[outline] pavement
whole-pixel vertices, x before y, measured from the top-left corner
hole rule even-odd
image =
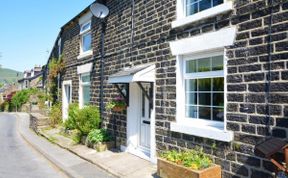
[[[29,128],[29,115],[24,113],[18,113],[14,116],[18,116],[18,130],[21,136],[35,149],[62,171],[69,177],[74,178],[114,178],[116,177],[95,165],[87,161],[82,159],[74,154],[64,149],[63,149],[56,145],[51,143],[45,139],[39,136]]]
[[[17,119],[15,116],[5,113],[0,113],[0,141],[1,139],[0,148],[0,178],[17,178],[21,177],[26,178],[26,177],[33,178],[62,178],[67,177],[63,172],[52,164],[44,157],[32,148],[21,136],[18,131],[17,126]]]
[[[110,177],[133,178],[137,177],[142,178],[156,178],[157,166],[148,161],[133,155],[126,152],[109,151],[109,150],[102,152],[98,152],[95,150],[79,144],[75,145],[72,140],[60,134],[57,129],[45,130],[41,130],[40,134],[47,139],[46,140],[38,136],[28,128],[29,124],[29,119],[28,115],[24,113],[21,113],[16,115],[18,115],[20,119],[20,129],[23,136],[27,140],[38,150],[48,158],[52,162],[59,167],[64,172],[70,176],[68,177],[97,177],[101,178],[106,176],[108,172]],[[93,173],[93,167],[97,167],[95,173]],[[84,175],[78,175],[80,170],[81,174],[87,173]],[[98,175],[102,171],[104,175]],[[50,140],[50,142],[46,141]],[[51,142],[55,144],[49,143]]]

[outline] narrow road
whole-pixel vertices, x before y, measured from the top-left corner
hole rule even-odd
[[[11,114],[0,113],[0,178],[20,178],[18,177],[27,178],[60,178],[67,177],[55,167],[41,155],[30,146],[20,135],[17,131],[17,118]]]

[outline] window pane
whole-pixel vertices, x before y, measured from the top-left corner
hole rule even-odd
[[[83,104],[85,105],[89,105],[90,103],[90,86],[83,86]]]
[[[185,80],[185,88],[186,92],[189,91],[194,91],[192,92],[197,91],[197,80],[193,79],[187,79],[189,80]]]
[[[214,93],[213,96],[213,106],[222,106],[223,108],[224,104],[224,94],[222,93]]]
[[[224,78],[214,78],[212,79],[213,81],[213,91],[224,91]]]
[[[197,103],[197,93],[186,93],[186,104],[189,105],[196,105]]]
[[[189,60],[191,61],[187,61],[186,64],[186,73],[193,73],[197,72],[196,69],[196,60]]]
[[[207,79],[198,79],[199,91],[211,91],[211,79],[209,78],[205,78]]]
[[[197,107],[193,106],[189,106],[187,107],[186,108],[186,117],[193,118],[197,118]]]
[[[81,31],[82,32],[86,30],[89,30],[91,27],[91,23],[89,23],[91,22],[87,23],[83,25],[82,24]]]
[[[214,56],[216,57],[212,57],[212,70],[215,71],[219,70],[223,70],[223,56]]]
[[[186,12],[187,10],[186,15],[190,15],[194,14],[198,12],[198,3],[190,4],[191,3],[187,4],[186,8],[187,6],[186,10]]]
[[[212,4],[211,5],[211,0],[202,0],[201,2],[200,0],[199,7],[199,11],[201,11],[205,10],[209,8],[211,8]]]
[[[91,33],[89,33],[82,36],[82,42],[83,42],[82,46],[83,52],[87,51],[91,49],[91,44],[92,40],[91,37]]]
[[[211,120],[211,108],[209,107],[199,107],[199,117],[200,119],[204,119]]]
[[[199,105],[203,105],[210,106],[211,104],[211,94],[209,93],[199,93]]]
[[[186,4],[189,5],[198,1],[199,0],[186,0]]]
[[[203,72],[210,71],[210,65],[211,67],[210,60],[211,62],[210,58],[204,58],[197,60],[198,62],[198,72]]]
[[[213,0],[213,6],[216,6],[223,3],[223,0]]]
[[[218,121],[224,121],[224,109],[222,108],[213,108],[213,120]]]
[[[89,82],[90,82],[90,75],[85,75],[81,76],[82,83]]]

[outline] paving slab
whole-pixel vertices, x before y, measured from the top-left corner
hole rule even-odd
[[[135,177],[152,178],[156,177],[157,167],[156,165],[148,161],[126,152],[112,151],[108,150],[103,152],[97,152],[96,150],[86,147],[85,145],[73,144],[71,140],[61,134],[57,133],[57,129],[51,130],[45,130],[39,131],[43,136],[47,138],[51,137],[56,138],[55,143],[61,147],[66,149],[77,155],[82,158],[96,165],[105,170],[118,177]]]

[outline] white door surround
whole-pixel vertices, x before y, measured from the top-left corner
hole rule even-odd
[[[150,111],[150,120],[146,117],[142,117],[142,92],[140,88],[137,83],[130,83],[129,88],[130,93],[129,100],[129,106],[127,109],[127,147],[121,146],[123,151],[127,151],[133,154],[142,158],[150,161],[156,163],[156,153],[155,132],[155,112],[154,105],[155,99],[153,99],[153,107]],[[145,103],[146,107],[144,112],[149,116],[149,112],[148,101],[146,97],[145,98],[146,102]],[[152,91],[155,92],[155,86]],[[150,121],[150,125],[146,123]]]
[[[68,118],[68,111],[69,105],[72,101],[72,81],[70,80],[66,81],[63,81],[62,86],[62,114],[63,120],[69,119]]]
[[[153,83],[153,88],[151,94],[155,95],[155,64],[144,64],[124,69],[114,74],[109,76],[108,83],[113,84],[125,83],[129,84],[129,105],[127,108],[127,146],[121,145],[121,150],[129,152],[144,159],[148,160],[154,163],[157,163],[156,152],[155,127],[155,97],[150,101],[152,102],[151,106],[153,106],[150,110],[150,125],[145,123],[149,122],[149,118],[145,117],[141,118],[141,114],[142,101],[141,103],[142,91],[140,86],[144,86],[145,83]],[[145,112],[149,115],[149,111],[147,107]],[[142,137],[144,133],[146,136],[141,138],[141,130],[142,128]],[[140,81],[141,85],[137,85]],[[145,95],[145,99],[148,104],[147,100]],[[144,124],[140,124],[144,121]]]

